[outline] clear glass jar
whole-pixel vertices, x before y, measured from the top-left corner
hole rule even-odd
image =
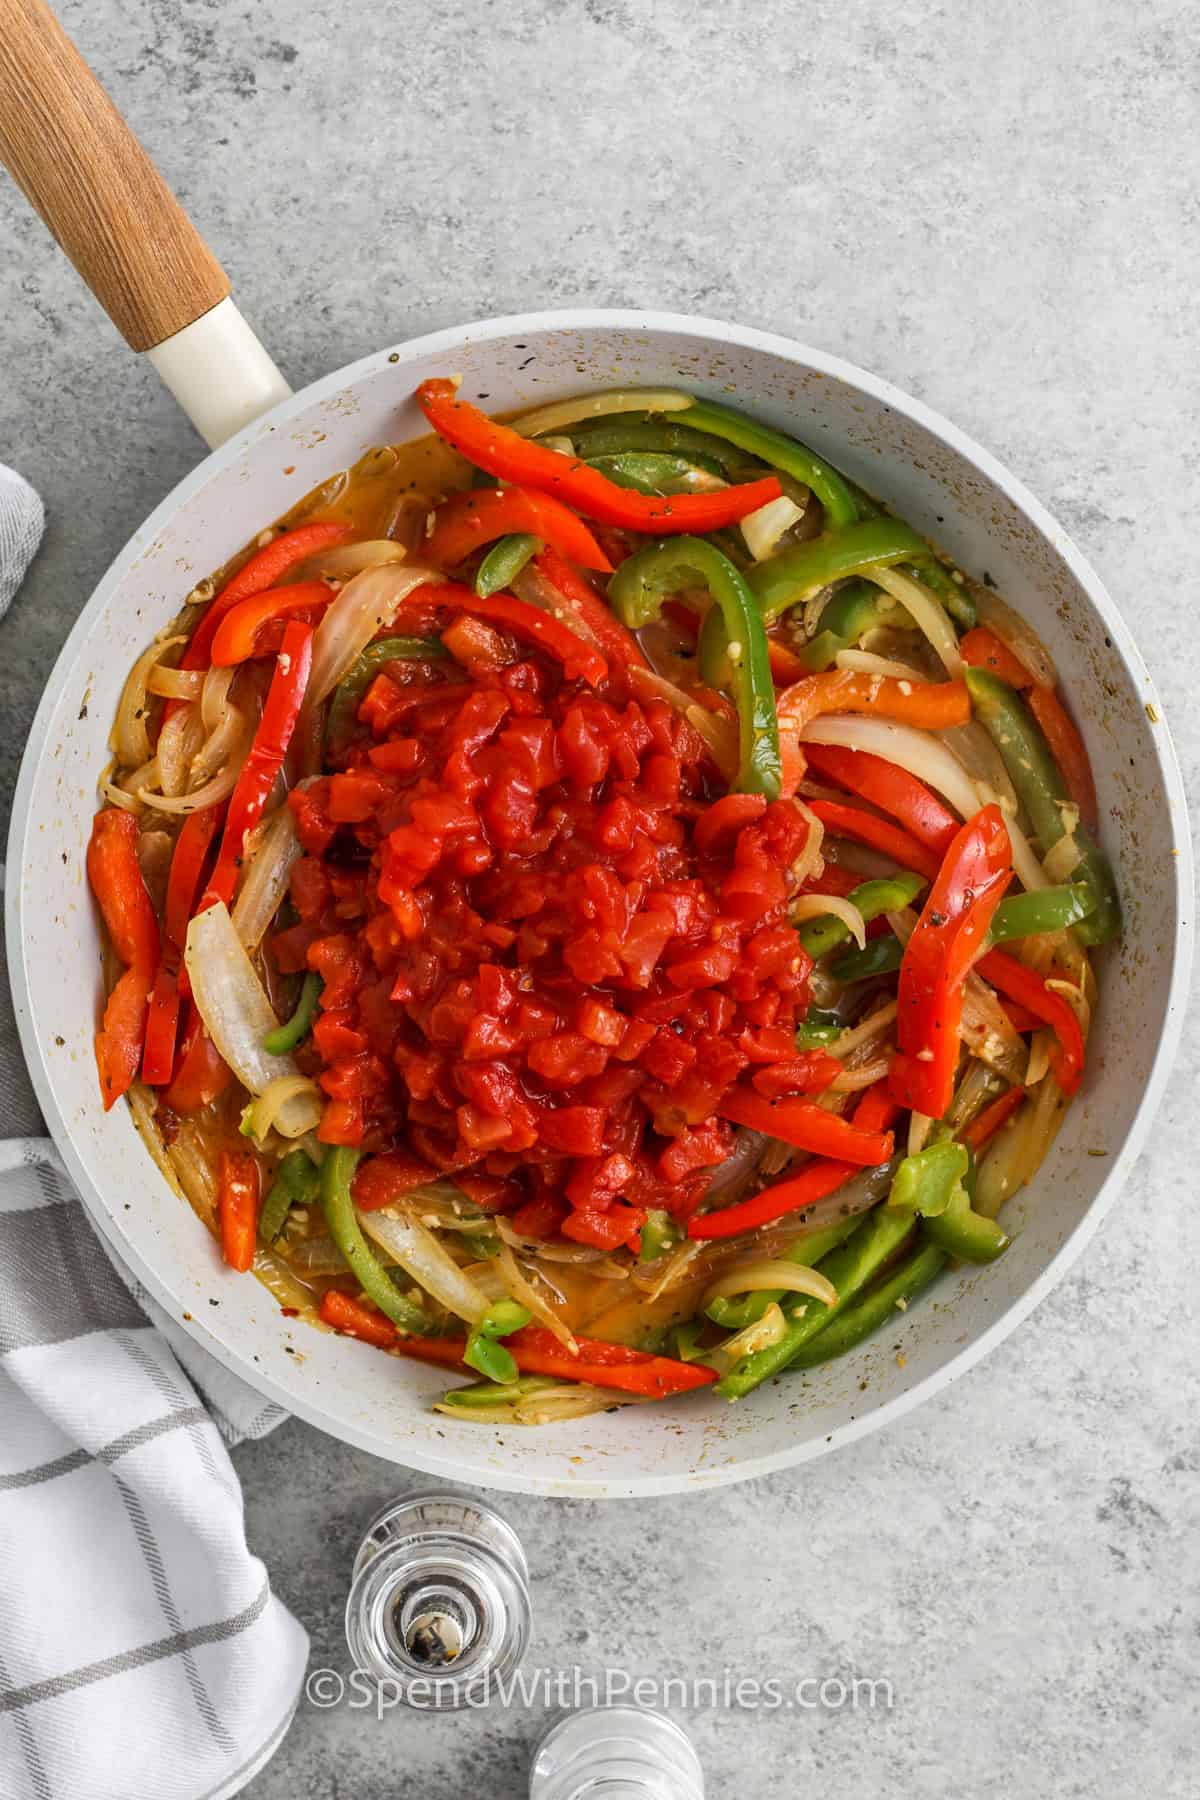
[[[704,1800],[703,1773],[693,1745],[684,1731],[663,1715],[633,1707],[617,1706],[595,1708],[569,1714],[551,1728],[537,1748],[531,1772],[530,1800]]]
[[[412,1706],[434,1711],[487,1703],[491,1682],[511,1676],[524,1656],[532,1623],[527,1564],[519,1539],[505,1520],[486,1503],[451,1493],[430,1492],[407,1496],[390,1503],[372,1520],[358,1550],[346,1611],[346,1637],[355,1666]]]

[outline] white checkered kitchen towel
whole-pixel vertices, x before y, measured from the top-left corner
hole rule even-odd
[[[0,1260],[0,1798],[6,1800],[210,1800],[238,1792],[276,1749],[294,1713],[307,1657],[307,1635],[271,1592],[263,1565],[246,1547],[240,1490],[225,1445],[268,1430],[284,1416],[201,1351],[107,1258],[43,1131],[17,1041],[6,977],[0,973]],[[27,484],[0,465],[0,614],[6,608],[41,538],[42,506]]]

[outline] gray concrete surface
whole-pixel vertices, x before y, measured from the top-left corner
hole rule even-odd
[[[1196,515],[1200,396],[1197,80],[1200,21],[1181,0],[933,3],[683,5],[682,0],[453,0],[432,9],[342,1],[70,0],[62,14],[230,268],[240,300],[297,386],[389,338],[491,313],[577,301],[695,309],[792,333],[881,372],[957,420],[1015,468],[1076,535],[1120,598],[1162,687],[1192,786],[1198,777]],[[640,1504],[506,1503],[531,1552],[538,1609],[531,1666],[697,1677],[871,1677],[892,1683],[893,1705],[759,1712],[702,1704],[689,1717],[717,1799],[765,1800],[789,1781],[839,1800],[867,1795],[1180,1800],[1200,1792],[1194,1760],[1198,1570],[1196,1025],[1124,1203],[1073,1276],[986,1365],[913,1417],[817,1466],[718,1495]],[[9,187],[0,185],[0,451],[44,492],[51,524],[36,570],[0,633],[0,767],[5,807],[36,698],[73,616],[128,534],[200,452],[148,370],[137,366]],[[253,1800],[364,1800],[367,1795],[518,1800],[542,1709],[435,1720],[305,1707]],[[314,1640],[314,1665],[344,1666],[339,1617],[359,1525],[405,1478],[296,1424],[238,1453],[253,1541]]]

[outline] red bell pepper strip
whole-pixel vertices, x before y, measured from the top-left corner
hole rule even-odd
[[[578,1356],[572,1355],[547,1328],[528,1326],[502,1340],[522,1373],[544,1375],[660,1398],[712,1384],[717,1373],[703,1364],[687,1364],[620,1345],[577,1336]],[[424,1361],[451,1368],[460,1366],[467,1344],[466,1338],[432,1338],[401,1334],[382,1314],[336,1290],[327,1290],[318,1309],[323,1322],[383,1349],[395,1349]]]
[[[1052,1030],[1057,1043],[1050,1048],[1050,1061],[1060,1088],[1068,1097],[1078,1090],[1085,1063],[1085,1046],[1079,1019],[1065,999],[1047,987],[1042,978],[1027,965],[1000,949],[992,949],[975,964],[976,971],[1003,995],[1021,1005]]]
[[[329,1289],[322,1297],[319,1308],[319,1316],[323,1322],[344,1334],[352,1336],[383,1350],[395,1348],[399,1335],[394,1325],[383,1313],[335,1289]],[[455,1340],[461,1348],[465,1348],[465,1340]]]
[[[878,850],[898,862],[903,869],[915,871],[931,882],[935,879],[941,864],[941,858],[907,832],[861,808],[813,798],[806,802],[814,814],[832,834],[847,837]]]
[[[179,987],[176,973],[163,962],[160,966],[149,1001],[141,1069],[143,1081],[149,1086],[167,1086],[172,1078],[180,1003]]]
[[[1016,1111],[1025,1097],[1025,1089],[1015,1085],[984,1108],[960,1134],[961,1140],[977,1155],[982,1149]]]
[[[963,984],[1012,873],[1010,840],[999,807],[992,803],[963,825],[950,847],[902,957],[898,987],[897,1050],[889,1074],[890,1093],[900,1105],[941,1119],[950,1103],[959,1051]]]
[[[244,1272],[252,1268],[255,1252],[260,1192],[260,1172],[257,1158],[252,1153],[221,1151],[219,1165],[218,1215],[224,1259],[231,1268]]]
[[[444,379],[425,380],[417,389],[418,402],[435,431],[474,464],[506,482],[550,492],[589,518],[605,524],[658,535],[681,533],[702,534],[736,523],[780,495],[782,487],[774,476],[708,493],[677,496],[649,496],[620,487],[582,461],[538,445],[456,397],[455,383]]]
[[[610,662],[621,667],[650,666],[635,637],[610,609],[605,600],[552,548],[548,548],[535,557],[535,567],[564,600]]]
[[[726,1239],[803,1209],[836,1190],[862,1171],[859,1165],[842,1160],[820,1158],[805,1166],[800,1173],[732,1206],[694,1218],[688,1225],[688,1237],[701,1240]],[[864,1092],[853,1115],[853,1128],[865,1132],[888,1131],[900,1110],[887,1091],[887,1081],[879,1081]]]
[[[191,1114],[203,1110],[229,1085],[233,1075],[205,1030],[195,1006],[191,1005],[181,1041],[174,1075],[164,1095],[165,1105],[177,1114]]]
[[[319,551],[348,541],[356,535],[350,526],[330,522],[305,524],[285,532],[254,553],[210,603],[191,637],[178,666],[185,670],[207,669],[210,665],[212,643],[222,619],[238,603],[273,586],[296,564]],[[164,722],[187,701],[167,700],[163,716]]]
[[[894,1149],[892,1133],[879,1130],[866,1131],[842,1117],[806,1099],[791,1097],[769,1101],[745,1086],[732,1087],[717,1104],[717,1112],[735,1123],[780,1139],[818,1156],[827,1156],[859,1166],[876,1166],[887,1161]]]
[[[236,885],[246,836],[260,819],[287,752],[308,683],[312,660],[313,627],[294,619],[288,623],[262,715],[249,752],[232,793],[218,857],[200,905],[201,910],[218,901],[231,902]]]
[[[169,872],[164,913],[164,928],[167,939],[177,952],[182,952],[188,927],[200,890],[209,853],[224,809],[218,804],[187,815],[176,840]]]
[[[1012,1001],[1000,1001],[1001,1006],[1014,1030],[1022,1035],[1035,1029],[1043,1022],[1027,1008]]]
[[[138,860],[138,827],[133,815],[119,808],[107,808],[96,814],[86,856],[87,874],[113,948],[124,970],[107,998],[101,1028],[95,1038],[95,1052],[105,1111],[127,1090],[138,1071],[144,1041],[148,1001],[157,974],[160,957],[159,928]]]
[[[808,766],[895,818],[911,836],[942,857],[957,834],[960,820],[922,781],[884,758],[840,746],[811,743],[803,747]]]
[[[767,1188],[757,1195],[721,1210],[694,1217],[688,1224],[688,1237],[699,1240],[720,1240],[735,1236],[805,1208],[835,1191],[860,1172],[859,1166],[841,1161],[821,1158],[812,1161],[796,1176]]]
[[[1015,688],[1024,689],[1032,685],[1033,677],[1015,654],[998,636],[985,626],[977,626],[965,634],[959,643],[960,655],[969,666],[985,669]]]
[[[572,510],[551,495],[518,486],[500,489],[472,491],[453,495],[436,509],[433,533],[422,544],[420,554],[439,568],[455,568],[474,551],[500,537],[514,533],[530,534],[572,561],[607,574],[613,567],[588,527]]]
[[[1099,818],[1097,794],[1089,757],[1079,731],[1055,690],[1035,685],[1027,691],[1025,698],[1044,736],[1072,799],[1079,808],[1082,821],[1089,831],[1097,831]]]
[[[214,666],[232,666],[263,652],[261,629],[274,621],[302,615],[312,623],[334,598],[334,589],[325,581],[313,580],[273,589],[240,602],[224,616],[214,636],[211,649],[211,659]]]
[[[465,611],[508,628],[517,636],[531,641],[562,664],[568,676],[582,678],[595,687],[608,675],[608,665],[599,651],[549,613],[508,595],[498,594],[483,598],[448,584],[443,597],[446,605],[457,611]]]

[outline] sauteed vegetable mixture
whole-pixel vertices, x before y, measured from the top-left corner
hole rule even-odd
[[[434,436],[371,455],[261,535],[138,661],[122,698],[87,865],[109,941],[109,990],[95,1049],[105,1107],[127,1095],[152,1154],[213,1230],[230,1267],[258,1274],[284,1307],[385,1351],[472,1373],[440,1402],[458,1419],[539,1423],[704,1387],[738,1400],[768,1377],[843,1354],[896,1315],[953,1260],[982,1263],[1004,1254],[1003,1203],[1036,1172],[1082,1079],[1095,989],[1088,953],[1121,930],[1087,756],[1046,648],[1019,615],[806,447],[726,407],[673,390],[596,393],[500,423],[469,403],[451,380],[427,380],[416,395]]]

